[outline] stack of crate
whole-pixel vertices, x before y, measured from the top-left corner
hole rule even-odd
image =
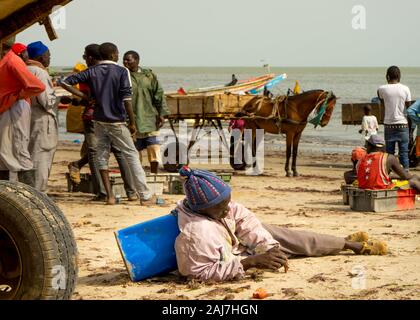
[[[164,193],[171,194],[184,194],[182,180],[178,173],[159,173],[157,174],[146,175],[146,180],[153,194],[160,195]],[[68,192],[79,192],[95,194],[96,192],[94,183],[91,174],[87,173],[81,173],[81,184],[75,184],[71,181],[68,173],[66,173]],[[123,180],[119,174],[110,174],[110,182],[114,194],[122,197],[126,197]],[[214,173],[218,176],[225,182],[229,184],[233,173],[224,172],[219,173]]]

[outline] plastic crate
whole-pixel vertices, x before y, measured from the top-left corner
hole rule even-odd
[[[80,174],[81,182],[78,184],[73,183],[70,178],[70,174],[66,172],[67,188],[68,192],[78,192],[94,194],[96,193],[96,187],[94,183],[93,182],[92,177],[90,174],[86,173],[82,173]]]
[[[225,183],[230,184],[232,176],[232,173],[216,173],[217,176],[225,182]]]
[[[68,192],[78,192],[94,194],[98,192],[97,188],[90,173],[80,173],[81,182],[78,184],[73,183],[70,179],[69,173],[66,173],[67,185]],[[161,175],[155,176],[146,176],[146,180],[152,192],[157,195],[162,195],[163,193],[164,185],[168,182],[165,182],[169,179]],[[126,197],[123,180],[120,175],[110,175],[110,181],[111,185],[114,195],[119,195],[122,197]]]
[[[152,176],[147,176],[146,178],[147,184],[152,194],[157,195],[163,195],[164,183],[161,178],[156,177]],[[119,195],[124,198],[125,197],[127,197],[126,192],[124,186],[124,182],[121,176],[117,176],[113,175],[115,176],[110,176],[110,179],[111,187],[113,191],[114,195]]]
[[[353,189],[349,189],[349,200],[350,208],[355,211],[370,212],[379,212],[398,211],[415,209],[416,191],[412,189],[404,190],[399,189],[383,190],[373,190]]]
[[[173,177],[169,182],[168,189],[168,193],[171,194],[177,194],[175,195],[185,194],[183,188],[183,184],[180,177]]]
[[[349,200],[350,190],[354,189],[358,189],[357,188],[350,184],[351,185],[346,184],[342,184],[341,186],[341,190],[343,198],[343,204],[345,205],[349,205]]]

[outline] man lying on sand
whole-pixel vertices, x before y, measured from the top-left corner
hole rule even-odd
[[[381,241],[368,241],[368,235],[364,232],[359,232],[344,238],[304,231],[296,231],[271,225],[263,225],[253,213],[240,204],[231,201],[231,188],[220,179],[208,171],[194,170],[184,166],[180,171],[180,175],[185,179],[184,184],[186,199],[178,203],[176,210],[178,214],[178,222],[181,233],[176,240],[175,247],[179,272],[183,275],[203,280],[221,281],[242,278],[247,269],[254,268],[277,270],[284,267],[286,273],[289,268],[289,258],[300,256],[317,256],[334,255],[348,249],[358,254],[383,255],[387,253],[387,245]]]

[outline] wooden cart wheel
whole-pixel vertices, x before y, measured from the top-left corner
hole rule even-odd
[[[165,148],[163,152],[163,166],[166,171],[172,173],[177,172],[183,166],[189,163],[187,146],[185,144],[177,142],[173,142],[168,144]]]

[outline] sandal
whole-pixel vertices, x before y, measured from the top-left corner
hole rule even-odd
[[[81,182],[80,172],[79,168],[74,165],[73,163],[69,163],[68,167],[69,171],[70,180],[74,183],[76,184],[80,184]]]
[[[363,242],[363,246],[359,254],[362,255],[386,255],[388,251],[387,245],[385,242],[376,240],[372,240],[367,242]]]
[[[367,242],[369,237],[368,234],[368,233],[361,231],[354,233],[346,237],[345,240],[353,242],[361,242],[359,243]]]

